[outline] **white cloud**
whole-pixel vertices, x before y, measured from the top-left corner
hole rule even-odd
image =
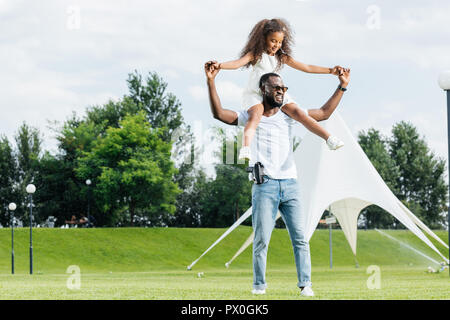
[[[0,0],[0,14],[5,14],[12,11],[16,5],[17,6],[20,2],[21,0],[14,1],[10,0]]]
[[[450,50],[448,20],[450,6],[447,1],[398,3],[394,2],[383,2],[377,5],[381,8],[380,30],[370,30],[366,27],[367,5],[356,0],[337,8],[332,0],[314,1],[290,1],[274,9],[272,1],[123,1],[86,1],[64,2],[57,0],[41,2],[29,2],[0,0],[0,29],[2,33],[0,44],[0,58],[2,62],[0,108],[2,115],[0,122],[1,133],[11,134],[24,119],[44,129],[47,119],[64,120],[74,110],[81,112],[89,105],[105,103],[109,97],[117,98],[126,91],[126,74],[135,70],[155,70],[168,79],[173,93],[177,95],[186,92],[185,84],[190,85],[184,105],[194,102],[208,103],[208,99],[202,66],[208,59],[229,60],[237,57],[253,25],[260,19],[275,16],[286,17],[296,32],[295,57],[302,62],[326,66],[336,63],[353,66],[358,65],[361,70],[353,69],[352,87],[359,90],[348,92],[353,98],[352,103],[362,111],[347,114],[348,122],[365,129],[378,126],[389,129],[394,120],[430,119],[420,124],[432,144],[443,151],[442,128],[446,125],[441,113],[404,100],[394,92],[380,92],[384,99],[379,110],[372,111],[366,100],[378,87],[398,87],[400,79],[413,95],[431,97],[438,94],[432,87],[428,88],[422,74],[442,68],[450,68],[449,54]],[[224,107],[239,107],[246,72],[230,71],[216,82]],[[296,72],[287,86],[301,102],[308,93],[329,82],[320,76]],[[69,4],[80,7],[80,29],[68,30],[67,24]],[[413,71],[402,79],[402,64]]]
[[[236,104],[241,104],[242,98],[243,88],[230,81],[218,81],[217,84],[217,89],[218,93],[222,99],[226,102]]]
[[[195,85],[188,88],[188,90],[191,95],[195,100],[200,101],[205,101],[208,99],[208,95],[207,88],[204,86]]]
[[[239,86],[233,82],[229,81],[220,81],[220,80],[216,82],[216,86],[219,97],[221,100],[221,102],[237,104],[240,106],[242,97],[243,88]],[[200,86],[201,85],[196,85],[188,88],[189,92],[194,99],[198,101],[208,101],[208,93],[206,85]]]
[[[163,71],[163,75],[168,78],[173,79],[180,79],[181,77],[180,73],[173,69],[166,69],[168,70]]]

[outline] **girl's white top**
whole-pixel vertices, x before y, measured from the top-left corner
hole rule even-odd
[[[252,66],[247,86],[244,90],[243,94],[242,105],[245,110],[247,110],[251,107],[257,104],[262,103],[263,98],[261,92],[259,88],[259,81],[262,75],[269,73],[275,73],[279,74],[279,69],[277,68],[278,62],[276,56],[271,56],[264,52],[259,60],[256,64]],[[290,97],[288,93],[285,93],[283,104],[290,103],[295,101]]]

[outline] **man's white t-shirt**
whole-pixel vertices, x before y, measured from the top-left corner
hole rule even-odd
[[[259,123],[250,147],[251,151],[251,157],[250,166],[257,162],[261,162],[264,167],[264,173],[272,179],[288,179],[292,178],[297,179],[297,172],[294,160],[293,147],[293,127],[297,122],[287,115],[281,109],[270,117],[262,116],[260,123]],[[238,126],[244,126],[250,117],[246,110],[238,111]]]

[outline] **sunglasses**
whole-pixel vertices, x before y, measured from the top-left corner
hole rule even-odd
[[[267,85],[273,89],[273,91],[277,91],[282,90],[283,92],[283,94],[284,92],[285,94],[288,89],[288,87],[282,86],[277,86]]]

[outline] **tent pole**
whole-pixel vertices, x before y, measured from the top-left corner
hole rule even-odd
[[[330,269],[332,269],[332,226],[330,222],[329,227],[329,240],[330,256]]]

